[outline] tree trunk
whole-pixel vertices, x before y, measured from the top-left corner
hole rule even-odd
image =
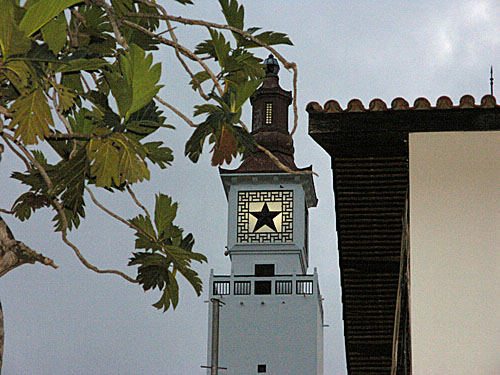
[[[26,263],[33,264],[37,262],[57,268],[52,259],[44,256],[36,252],[22,242],[15,239],[10,229],[0,215],[0,277],[4,276],[5,274],[21,265]],[[2,307],[0,301],[0,375],[2,367],[3,359],[4,331],[4,323]]]
[[[21,265],[26,263],[33,264],[37,262],[57,268],[53,261],[53,260],[38,253],[22,242],[15,239],[10,229],[0,215],[0,278],[8,272]]]

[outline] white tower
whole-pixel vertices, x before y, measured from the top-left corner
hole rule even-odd
[[[245,160],[237,170],[219,170],[229,204],[227,252],[231,259],[231,275],[210,275],[210,299],[220,300],[218,327],[218,373],[226,375],[251,375],[255,374],[280,375],[323,375],[323,313],[317,273],[307,275],[308,261],[308,209],[317,205],[312,175],[288,173],[279,168],[262,152],[257,152]],[[266,77],[262,86],[256,91],[251,100],[253,111],[252,131],[258,142],[270,151],[286,166],[294,171],[301,171],[295,165],[293,157],[293,143],[288,131],[288,107],[291,102],[291,93],[282,89],[278,82],[279,65],[272,55],[266,61]],[[213,332],[214,304],[210,303],[209,315],[208,360],[213,365]],[[215,374],[214,369],[209,369],[208,374]]]

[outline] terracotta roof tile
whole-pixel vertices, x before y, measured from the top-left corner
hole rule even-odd
[[[357,112],[367,112],[403,110],[431,110],[454,109],[489,108],[499,107],[494,96],[490,95],[483,96],[478,106],[475,101],[474,97],[470,95],[465,95],[461,97],[458,105],[454,106],[452,100],[446,96],[441,96],[437,101],[435,106],[433,107],[428,99],[421,97],[416,99],[412,107],[404,98],[398,97],[393,100],[389,109],[384,101],[378,98],[372,100],[367,110],[360,99],[351,99],[344,110],[336,100],[328,100],[323,107],[318,102],[310,102],[305,109],[310,113],[334,113]]]

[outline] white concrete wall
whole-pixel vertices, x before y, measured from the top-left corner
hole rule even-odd
[[[458,375],[500,375],[500,132],[454,132],[450,133],[419,133],[410,135],[410,216],[411,280],[410,295],[413,375],[449,374]]]
[[[299,254],[278,254],[274,251],[270,250],[266,255],[259,252],[255,254],[244,254],[232,253],[232,270],[235,275],[254,275],[255,271],[255,264],[275,264],[275,275],[290,275],[294,273],[298,274],[302,274],[302,267],[300,263],[300,258]]]
[[[227,304],[220,309],[220,343],[219,366],[229,368],[219,373],[227,375],[250,375],[257,374],[257,364],[266,364],[267,370],[266,375],[322,375],[322,370],[318,364],[322,364],[322,329],[319,325],[319,307],[317,295],[286,295],[282,296],[223,296],[222,301]]]

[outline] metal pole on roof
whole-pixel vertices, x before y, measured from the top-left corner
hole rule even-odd
[[[490,90],[492,97],[493,95],[493,84],[494,80],[493,75],[493,68],[491,65],[490,70]]]

